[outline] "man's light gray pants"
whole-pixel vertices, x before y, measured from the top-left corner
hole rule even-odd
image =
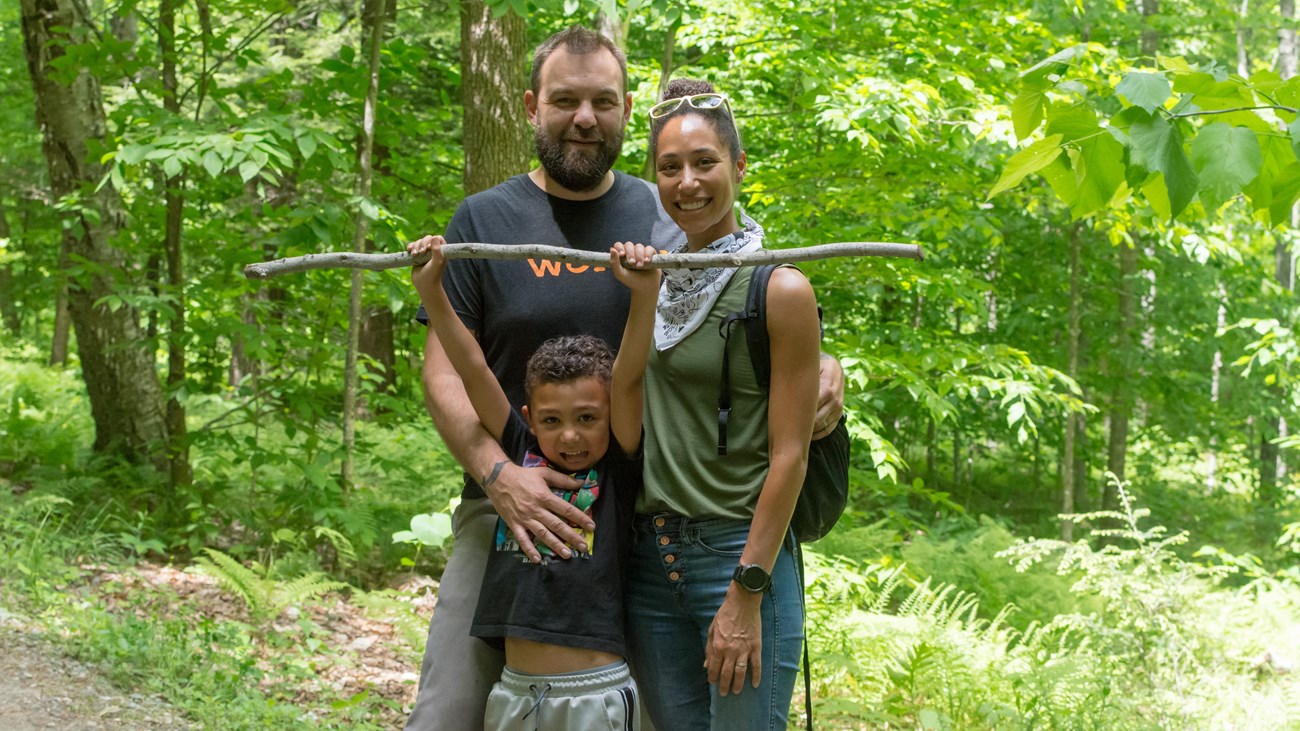
[[[488,499],[464,499],[453,513],[453,549],[442,577],[422,663],[417,698],[405,727],[406,731],[479,731],[483,728],[487,700],[494,683],[500,678],[504,665],[504,653],[491,648],[469,633],[498,517]]]

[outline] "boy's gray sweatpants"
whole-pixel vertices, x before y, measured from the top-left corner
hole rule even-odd
[[[493,687],[487,703],[484,731],[570,731],[580,729],[608,729],[632,731],[640,728],[638,693],[626,663],[620,662],[599,668],[557,675],[536,675],[517,672],[508,667],[503,670],[501,680]]]
[[[464,499],[453,513],[454,546],[442,577],[421,668],[417,697],[404,731],[477,731],[482,728],[486,702],[493,685],[503,674],[504,654],[469,634],[470,628],[495,531],[498,516],[488,499]],[[644,723],[637,726],[638,731],[654,731],[647,716]]]

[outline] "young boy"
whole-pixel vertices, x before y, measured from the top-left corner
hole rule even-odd
[[[444,267],[440,236],[408,245],[409,253],[431,252],[430,261],[411,275],[438,339],[461,379],[479,420],[513,460],[524,466],[548,466],[584,480],[584,488],[560,494],[592,517],[596,530],[583,536],[588,549],[561,560],[538,542],[542,563],[531,563],[500,519],[470,633],[505,650],[506,666],[488,701],[485,729],[541,729],[632,728],[639,720],[637,692],[627,667],[622,614],[622,568],[641,476],[640,458],[643,378],[650,345],[660,276],[658,270],[639,270],[654,255],[651,246],[618,243],[610,249],[610,270],[632,293],[621,351],[614,359],[604,341],[587,335],[549,339],[529,360],[526,378],[527,405],[515,412],[473,337],[455,313],[440,283]]]

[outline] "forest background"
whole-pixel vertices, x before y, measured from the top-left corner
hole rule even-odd
[[[1294,330],[1300,86],[1294,0],[1077,0],[1073,2],[758,0],[743,2],[528,0],[398,3],[387,0],[0,0],[0,538],[0,606],[76,654],[102,662],[120,683],[165,695],[201,727],[394,728],[412,695],[432,578],[439,576],[459,472],[424,412],[418,379],[423,335],[405,272],[319,271],[252,283],[241,272],[250,262],[332,250],[388,251],[445,225],[462,197],[531,167],[531,139],[520,105],[532,46],[567,23],[596,26],[627,49],[635,109],[618,168],[646,176],[646,110],[670,76],[706,77],[731,96],[750,156],[742,202],[780,248],[847,240],[921,243],[925,262],[849,258],[806,265],[826,314],[825,348],[844,364],[854,449],[851,509],[829,538],[807,547],[813,694],[820,724],[835,728],[1300,728],[1300,517],[1297,494],[1300,352]],[[356,658],[377,640],[391,654],[387,677]],[[357,618],[376,635],[340,641],[341,616]]]

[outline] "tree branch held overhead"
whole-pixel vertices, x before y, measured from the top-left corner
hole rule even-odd
[[[754,266],[766,264],[787,264],[841,257],[874,257],[924,259],[919,245],[885,242],[851,242],[827,244],[793,249],[763,250],[746,254],[691,253],[658,255],[648,264],[650,268],[669,269]],[[265,279],[287,274],[318,269],[340,268],[379,271],[422,264],[428,260],[428,256],[413,257],[405,252],[366,254],[354,252],[335,252],[295,257],[248,265],[243,272],[248,279]],[[446,259],[476,258],[500,260],[541,259],[599,267],[609,263],[608,254],[541,245],[504,245],[476,243],[446,244],[443,249]]]

